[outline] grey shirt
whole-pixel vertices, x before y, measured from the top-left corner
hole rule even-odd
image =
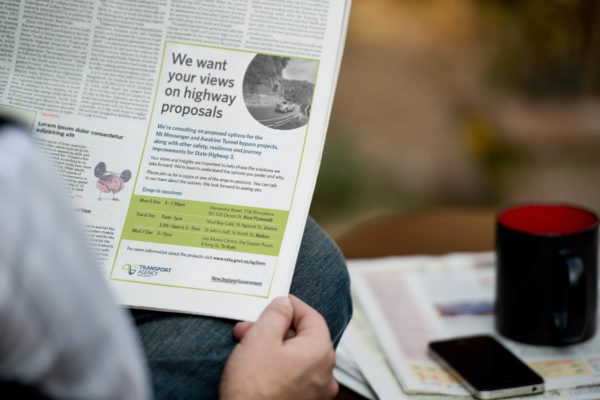
[[[27,134],[15,128],[0,126],[0,380],[13,381],[34,386],[51,397],[63,399],[146,399],[151,397],[147,372],[140,346],[129,318],[115,303],[89,252],[75,215],[55,175],[44,158],[37,154]]]

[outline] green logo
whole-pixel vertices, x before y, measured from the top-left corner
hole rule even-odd
[[[137,271],[137,267],[130,265],[132,264],[126,263],[122,268],[122,270],[126,270],[127,271],[129,275],[134,275]]]

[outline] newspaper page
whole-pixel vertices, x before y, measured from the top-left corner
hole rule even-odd
[[[359,302],[355,300],[353,317],[340,342],[351,354],[378,399],[385,400],[407,399],[412,400],[443,400],[447,399],[462,400],[473,398],[467,395],[420,394],[410,394],[404,391],[399,381],[396,377],[385,352],[381,347],[372,328],[369,323]],[[600,386],[585,386],[576,388],[553,390],[547,391],[534,397],[529,396],[515,397],[515,399],[537,399],[541,400],[558,399],[583,400],[596,400],[600,395]],[[349,264],[351,274],[355,264],[352,260]],[[365,264],[375,265],[378,261],[374,260]],[[360,261],[357,266],[361,268],[364,264]]]
[[[412,400],[442,400],[449,399],[462,400],[471,399],[471,396],[461,395],[425,394],[411,394],[404,392],[391,367],[384,352],[376,339],[373,331],[368,322],[360,305],[355,301],[353,318],[343,336],[340,345],[344,345],[349,350],[365,377],[369,385],[376,394],[377,398],[383,400],[407,399]],[[513,397],[517,399],[537,399],[541,400],[554,399],[587,400],[595,400],[599,397],[600,387],[596,386],[586,386],[577,388],[553,390],[547,391],[534,397],[529,396]]]
[[[56,162],[56,172],[66,184],[87,229],[93,250],[120,301],[127,306],[255,320],[271,298],[288,292],[318,170],[344,43],[350,1],[202,0],[59,0],[51,2],[13,0],[0,2],[0,112],[19,119],[33,130],[38,145]]]
[[[405,392],[414,394],[425,393],[464,396],[468,394],[455,379],[427,355],[427,345],[432,340],[486,333],[492,334],[545,379],[548,398],[572,398],[583,399],[600,398],[600,370],[598,362],[600,358],[600,335],[584,343],[566,347],[547,347],[526,345],[509,340],[495,333],[493,321],[493,303],[495,279],[494,257],[492,253],[476,254],[458,254],[441,257],[400,257],[366,261],[351,261],[350,266],[354,292],[368,323],[354,323],[359,332],[369,330],[376,339],[389,365]],[[355,353],[355,359],[361,359],[360,353]],[[363,334],[367,341],[369,335]]]
[[[408,395],[404,393],[402,388],[388,364],[387,359],[377,343],[369,326],[363,311],[358,301],[354,301],[353,317],[345,331],[340,342],[350,353],[353,357],[362,373],[379,400],[402,400],[408,398]]]
[[[370,400],[374,400],[376,397],[360,370],[359,366],[355,362],[348,349],[345,349],[342,344],[343,338],[338,345],[336,351],[336,364],[333,370],[333,374],[338,383],[346,387],[359,394],[365,398]]]

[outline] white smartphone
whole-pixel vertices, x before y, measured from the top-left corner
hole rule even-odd
[[[466,387],[469,392],[479,399],[495,399],[520,395],[544,393],[544,380],[493,337],[486,335],[481,335],[431,342],[429,346],[429,354],[450,372]]]

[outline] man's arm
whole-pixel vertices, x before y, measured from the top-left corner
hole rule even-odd
[[[0,380],[34,386],[50,397],[64,399],[146,399],[151,397],[144,362],[132,328],[124,312],[115,305],[97,267],[87,249],[87,244],[57,178],[53,174],[53,170],[35,151],[26,133],[14,127],[0,127],[0,322]]]

